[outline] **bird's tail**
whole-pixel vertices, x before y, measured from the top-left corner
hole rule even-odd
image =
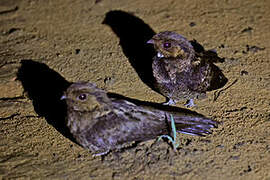
[[[182,133],[192,135],[200,136],[204,136],[212,133],[211,128],[216,128],[218,124],[218,122],[210,119],[203,116],[193,116],[185,115],[187,116],[180,115],[182,116],[174,115],[173,114],[173,118],[175,123],[176,131]],[[171,124],[171,119],[169,115],[168,118],[169,124]]]

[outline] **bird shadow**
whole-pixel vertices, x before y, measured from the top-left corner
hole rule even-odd
[[[50,124],[58,131],[63,135],[74,142],[74,139],[65,123],[66,122],[65,117],[66,119],[67,108],[65,102],[60,99],[64,92],[68,87],[71,83],[67,81],[59,74],[50,68],[46,65],[42,63],[31,60],[22,60],[21,65],[17,73],[17,79],[21,82],[25,92],[29,95],[28,96],[32,101],[34,109],[39,116],[45,117],[48,123]]]
[[[151,88],[155,91],[154,83],[154,79],[152,71],[152,59],[156,54],[155,50],[152,45],[148,44],[147,45],[147,41],[151,39],[155,34],[151,27],[144,22],[144,21],[130,13],[119,10],[114,10],[106,13],[105,19],[103,20],[102,24],[108,25],[112,30],[118,37],[120,41],[119,43],[125,55],[128,59],[130,63],[135,70],[142,81]]]

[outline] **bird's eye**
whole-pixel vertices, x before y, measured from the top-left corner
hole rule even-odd
[[[170,48],[171,47],[171,43],[167,42],[163,44],[164,48]]]
[[[78,97],[78,99],[83,101],[84,100],[86,99],[87,95],[83,93],[84,94],[80,94]]]

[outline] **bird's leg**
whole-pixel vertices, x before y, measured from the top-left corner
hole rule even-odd
[[[171,121],[171,127],[172,129],[173,137],[172,137],[168,135],[163,135],[159,136],[158,141],[162,138],[166,138],[172,143],[174,150],[175,151],[176,151],[179,145],[179,143],[177,141],[177,137],[175,124],[174,119],[172,115],[170,115]]]
[[[187,108],[193,107],[196,106],[193,99],[189,99],[185,105]]]
[[[176,103],[173,99],[169,99],[169,101],[167,98],[167,101],[161,104],[166,105],[175,105]]]

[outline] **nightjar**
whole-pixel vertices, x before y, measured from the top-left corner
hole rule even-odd
[[[223,58],[218,57],[216,52],[211,50],[206,51],[201,45],[194,40],[189,42],[185,37],[174,32],[166,31],[165,32],[161,32],[153,36],[147,43],[153,44],[157,54],[153,58],[152,68],[155,79],[154,85],[158,92],[165,96],[167,100],[166,104],[174,104],[180,100],[189,100],[189,103],[185,105],[189,107],[194,106],[193,99],[196,98],[202,98],[206,97],[206,92],[209,91],[221,88],[226,84],[228,80],[221,71],[214,63],[219,62],[224,62]]]
[[[106,154],[110,151],[116,151],[122,148],[130,146],[132,143],[145,141],[156,138],[161,135],[170,134],[170,125],[171,119],[167,116],[173,116],[175,124],[176,131],[187,134],[202,136],[212,133],[210,129],[217,126],[217,122],[203,116],[193,111],[188,110],[175,107],[166,106],[155,103],[146,103],[142,101],[129,99],[123,96],[107,92],[90,83],[77,82],[79,83],[73,83],[65,92],[61,99],[65,99],[66,101],[68,111],[67,116],[67,124],[71,132],[78,143],[84,147],[89,149],[96,155],[102,155]],[[177,108],[179,110],[170,110],[168,110]]]

